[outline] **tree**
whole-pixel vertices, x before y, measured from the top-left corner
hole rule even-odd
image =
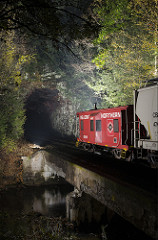
[[[10,0],[0,1],[0,42],[1,46],[0,59],[0,102],[1,106],[0,135],[0,149],[4,148],[10,150],[14,148],[17,140],[23,135],[23,125],[25,121],[24,98],[33,88],[40,87],[48,87],[60,89],[63,94],[60,86],[64,83],[67,89],[64,97],[67,95],[72,101],[79,96],[80,100],[84,94],[84,99],[89,99],[83,92],[83,74],[77,73],[73,65],[79,55],[75,48],[74,41],[83,40],[86,36],[94,34],[97,25],[90,21],[90,15],[87,10],[91,1],[78,0],[74,1],[41,0],[33,1],[20,0],[16,1]]]
[[[139,1],[133,0],[135,1],[131,1],[130,6],[132,10],[132,13],[135,18],[137,18],[137,23],[143,27],[152,37],[151,36],[152,43],[146,42],[144,42],[148,44],[143,44],[147,47],[151,49],[154,50],[152,55],[154,58],[155,70],[153,74],[154,75],[157,77],[158,75],[157,65],[158,45],[158,1],[156,0],[151,0],[153,1],[147,0]]]
[[[0,2],[0,29],[5,30],[5,31],[19,29],[22,34],[26,34],[26,31],[29,35],[40,36],[46,38],[51,39],[53,43],[56,47],[64,46],[69,47],[69,43],[72,39],[84,36],[89,32],[94,33],[96,26],[92,21],[91,17],[87,10],[91,0],[86,1],[82,0],[69,1],[65,0],[60,1],[58,0],[50,1],[52,0],[39,0],[33,1],[29,0],[20,0],[16,1],[12,0],[4,0]]]
[[[112,2],[108,1],[96,1],[97,7],[95,11],[98,15],[98,18],[102,27],[99,36],[94,43],[98,46],[98,53],[93,61],[100,70],[100,74],[98,76],[98,83],[102,86],[99,89],[97,82],[92,84],[94,89],[98,90],[98,94],[104,94],[104,98],[108,105],[122,105],[132,103],[133,93],[132,95],[133,89],[138,87],[143,84],[143,81],[151,78],[157,74],[156,60],[155,59],[157,55],[157,44],[154,43],[157,35],[157,1],[153,0],[151,1],[147,0],[143,1],[128,1],[124,0]]]
[[[0,149],[4,149],[10,151],[14,149],[16,145],[17,140],[23,135],[23,126],[25,119],[25,112],[23,106],[23,99],[21,93],[21,84],[24,77],[22,71],[24,66],[30,62],[32,58],[32,56],[26,53],[26,51],[21,45],[20,49],[15,42],[16,38],[15,32],[5,33],[4,35],[1,31],[1,40],[0,45],[1,43],[0,62],[0,109],[1,107],[0,116]]]

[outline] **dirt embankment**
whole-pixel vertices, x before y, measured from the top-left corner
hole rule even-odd
[[[29,143],[23,141],[19,143],[18,144],[16,150],[12,152],[8,153],[6,151],[2,150],[0,150],[0,189],[3,189],[9,186],[18,186],[23,183],[22,175],[23,171],[23,166],[21,157],[24,156],[30,156],[38,149],[33,149]]]

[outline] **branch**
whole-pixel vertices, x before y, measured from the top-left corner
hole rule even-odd
[[[76,57],[78,58],[78,57],[72,50],[68,45],[63,42],[62,42],[59,40],[55,38],[52,38],[52,36],[50,36],[41,32],[37,32],[33,29],[32,29],[27,25],[23,23],[20,23],[20,24],[22,28],[23,27],[27,29],[35,35],[38,36],[40,35],[41,36],[51,40],[52,41],[58,44],[59,45],[66,47],[69,51],[70,52]],[[19,24],[19,22],[16,20],[12,18],[9,18],[10,20],[16,24]],[[15,29],[19,29],[20,27],[16,26],[18,27],[11,28],[7,28],[10,30]]]
[[[52,6],[48,5],[48,6],[45,4],[41,4],[29,5],[25,3],[22,4],[27,8],[35,8],[42,9],[40,8],[45,9],[54,9],[55,11],[59,11],[64,12],[72,16],[81,20],[86,23],[90,26],[92,27],[92,26],[91,22],[82,17],[80,17],[80,16],[73,13],[65,9],[62,9],[62,7],[66,7],[65,5],[58,7],[54,5],[55,6]],[[70,6],[77,9],[77,7],[69,5]]]

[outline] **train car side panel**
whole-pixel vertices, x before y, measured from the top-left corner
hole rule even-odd
[[[103,145],[114,148],[119,146],[121,143],[121,112],[118,108],[117,111],[108,109],[103,111],[101,115],[102,116],[103,134]]]
[[[80,137],[81,141],[85,141],[85,142],[89,141],[89,127],[90,129],[89,123],[90,125],[89,119],[90,115],[87,113],[83,114],[79,114],[79,119],[80,133]]]
[[[131,112],[127,113],[127,109],[131,108],[128,106],[124,107],[113,108],[109,109],[91,110],[77,113],[77,116],[79,116],[80,128],[80,134],[79,141],[96,145],[99,145],[105,147],[122,149],[127,150],[129,149],[129,145],[127,143],[128,138],[130,134],[129,134],[131,130],[127,121],[127,116]]]

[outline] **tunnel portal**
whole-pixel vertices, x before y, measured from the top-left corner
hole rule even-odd
[[[26,121],[24,127],[24,136],[26,140],[30,142],[38,145],[43,146],[50,143],[53,138],[57,138],[60,134],[54,129],[52,128],[51,119],[50,117],[53,111],[55,111],[58,106],[59,106],[58,95],[58,91],[55,89],[44,88],[42,89],[36,89],[27,97],[25,102],[26,116]]]

